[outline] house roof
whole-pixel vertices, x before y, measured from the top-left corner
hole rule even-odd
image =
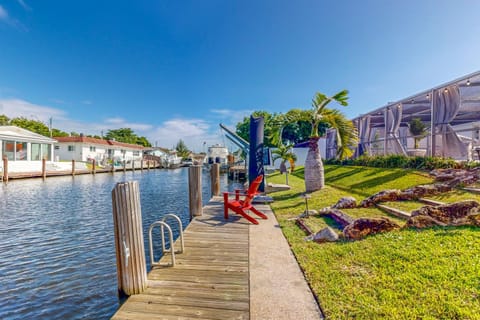
[[[113,146],[132,149],[142,150],[146,148],[140,145],[139,145],[120,142],[112,140],[99,139],[97,138],[82,136],[72,136],[70,137],[56,137],[59,143],[74,143],[95,144],[100,145]]]
[[[30,131],[16,126],[0,126],[0,140],[11,140],[31,142],[44,143],[48,143],[52,144],[57,142],[56,140]]]

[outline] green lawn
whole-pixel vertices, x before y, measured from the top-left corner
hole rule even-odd
[[[402,230],[368,237],[360,241],[320,244],[304,241],[305,234],[291,219],[305,210],[304,200],[298,196],[304,191],[303,169],[299,168],[289,178],[291,190],[269,194],[275,199],[271,206],[296,256],[328,319],[480,319],[480,229],[467,227],[447,228],[433,228],[421,230]],[[389,188],[403,189],[414,185],[433,182],[427,175],[412,171],[354,167],[326,166],[327,187],[314,193],[309,201],[309,208],[317,209],[334,204],[341,196],[352,195],[359,201],[372,193]],[[350,216],[386,216],[403,225],[403,221],[374,208],[345,210]],[[312,217],[306,221],[315,231],[327,225],[337,227],[331,219]],[[268,182],[285,183],[284,176],[273,174],[268,177]],[[414,201],[407,206],[418,205]]]

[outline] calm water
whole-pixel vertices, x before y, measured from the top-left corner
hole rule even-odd
[[[148,226],[168,212],[180,215],[185,227],[188,223],[188,170],[183,168],[174,170],[155,170],[110,174],[84,175],[73,177],[48,178],[45,182],[40,179],[14,180],[0,187],[0,319],[109,319],[118,308],[115,253],[112,215],[111,192],[117,182],[137,180],[140,187],[144,237],[148,242]],[[203,201],[207,202],[210,197],[209,174],[203,171]],[[227,176],[221,176],[222,191],[227,188]]]

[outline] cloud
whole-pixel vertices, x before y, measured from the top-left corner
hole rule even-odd
[[[49,101],[57,104],[65,104],[65,101],[60,99],[52,98],[50,99],[49,100]]]
[[[113,124],[117,124],[124,123],[125,121],[124,119],[120,118],[109,118],[105,119],[105,122],[108,123]]]
[[[58,119],[65,119],[65,112],[61,110],[54,108],[46,106],[37,105],[24,100],[18,99],[0,99],[0,114],[4,114],[11,118],[18,117],[24,117],[38,120],[44,122],[48,121],[48,119],[52,117]]]
[[[249,117],[253,112],[253,110],[243,109],[234,109],[236,110],[228,109],[211,109],[210,112],[214,114],[217,119],[223,120],[227,123],[224,124],[231,125],[235,125],[238,123],[243,121],[244,117]]]
[[[10,20],[8,12],[0,5],[0,21],[3,21],[9,23]]]
[[[151,130],[153,127],[152,125],[148,124],[139,123],[135,123],[129,122],[122,118],[116,117],[114,118],[108,118],[104,120],[105,125],[109,127],[110,130],[114,125],[116,130],[120,127],[125,128],[130,128],[135,131],[135,130],[142,131],[142,132]]]
[[[22,6],[24,10],[29,11],[33,10],[32,9],[31,7],[26,4],[24,0],[17,0],[18,3]]]
[[[208,145],[218,143],[221,138],[219,130],[215,130],[207,121],[199,119],[187,119],[175,118],[163,122],[158,128],[148,135],[150,141],[155,145],[167,148],[171,148],[175,146],[181,138],[184,141],[188,148],[195,152],[202,152],[204,147],[204,142]]]
[[[22,24],[17,20],[12,18],[4,7],[0,5],[0,22],[2,22],[2,21],[7,24],[14,27],[19,30],[27,32],[29,30]]]

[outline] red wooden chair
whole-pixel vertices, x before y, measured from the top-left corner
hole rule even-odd
[[[228,213],[229,209],[240,215],[249,221],[254,224],[258,224],[258,221],[247,213],[246,211],[250,211],[263,219],[267,219],[266,215],[255,208],[251,204],[254,197],[258,192],[257,191],[263,179],[263,175],[259,175],[251,184],[245,194],[241,194],[239,190],[235,190],[235,199],[229,199],[229,194],[233,193],[225,192],[223,193],[224,199],[224,218],[228,220]],[[240,200],[240,195],[244,195],[246,197],[242,200]]]

